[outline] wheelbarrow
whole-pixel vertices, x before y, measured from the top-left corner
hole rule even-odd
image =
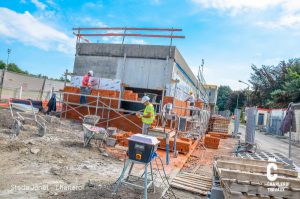
[[[47,131],[47,127],[46,125],[47,121],[39,115],[37,115],[38,109],[34,108],[31,101],[27,100],[22,100],[24,101],[28,101],[29,105],[17,103],[13,103],[11,98],[9,104],[10,112],[12,117],[14,121],[12,128],[13,129],[12,136],[18,136],[20,132],[23,128],[23,124],[27,121],[33,121],[35,124],[38,130],[37,129],[37,133],[40,137],[44,136]],[[13,109],[19,110],[14,113]]]
[[[103,142],[105,142],[108,136],[108,135],[107,131],[103,128],[95,126],[88,124],[83,124],[84,136],[84,147],[88,146],[89,145],[91,140],[93,139],[99,141],[102,148]]]

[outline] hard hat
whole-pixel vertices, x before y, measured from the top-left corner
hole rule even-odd
[[[146,101],[150,101],[150,98],[147,96],[143,96],[141,100],[142,103],[145,103]]]
[[[88,73],[92,76],[93,76],[93,71],[91,69]]]
[[[190,89],[189,94],[193,94],[193,91],[191,90]]]

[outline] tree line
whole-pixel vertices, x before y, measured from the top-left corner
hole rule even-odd
[[[44,78],[53,80],[64,81],[65,79],[65,77],[63,75],[59,78],[49,78],[48,76],[40,74],[34,74],[27,72],[29,71],[23,70],[18,66],[14,63],[10,63],[8,64],[4,63],[1,59],[0,61],[0,69],[3,70],[7,67],[7,71],[13,72],[21,74],[23,74],[33,77]],[[69,81],[68,78],[67,81]]]
[[[229,86],[220,86],[218,91],[217,106],[219,111],[228,110],[233,112],[236,107],[240,108],[240,109],[246,106],[255,106],[265,108],[286,108],[291,101],[295,103],[300,102],[300,58],[296,58],[285,61],[281,61],[276,65],[262,65],[260,68],[255,65],[251,65],[252,71],[249,81],[251,87],[250,91],[246,90],[233,91]]]

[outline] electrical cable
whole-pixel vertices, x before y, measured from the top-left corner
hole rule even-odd
[[[176,199],[177,198],[176,195],[173,190],[172,187],[171,187],[169,182],[165,171],[163,162],[160,156],[157,156],[161,162],[164,174],[166,180],[169,188],[171,192],[175,198]],[[159,171],[160,176],[162,177],[160,173]]]

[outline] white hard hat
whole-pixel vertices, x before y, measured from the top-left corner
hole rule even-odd
[[[143,96],[141,100],[142,103],[145,103],[146,101],[150,101],[150,98],[147,96]]]
[[[93,76],[93,71],[91,69],[88,73],[92,76]]]

